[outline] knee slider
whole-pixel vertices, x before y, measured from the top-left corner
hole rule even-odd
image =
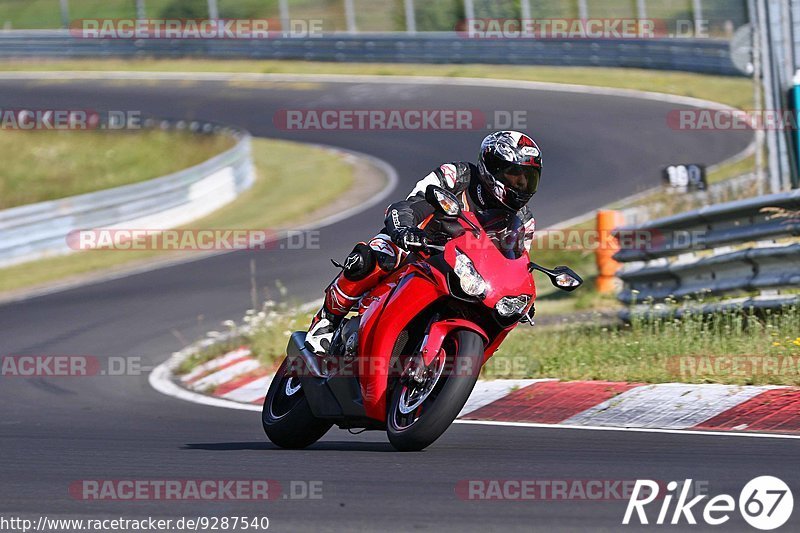
[[[362,243],[358,243],[355,247],[353,251],[348,255],[344,263],[344,274],[345,278],[351,281],[361,281],[374,271],[376,264],[376,259],[374,251],[370,247]]]
[[[388,273],[392,271],[396,268],[398,261],[397,253],[395,245],[390,242],[387,238],[377,237],[369,242],[369,246],[372,250],[377,262],[377,264],[383,272]]]
[[[391,272],[395,268],[397,261],[396,255],[391,255],[387,253],[373,250],[373,252],[376,257],[377,265],[385,272]]]

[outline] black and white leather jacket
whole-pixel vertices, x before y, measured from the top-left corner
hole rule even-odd
[[[485,192],[479,177],[479,169],[471,162],[454,162],[441,165],[418,182],[406,199],[392,204],[387,209],[386,213],[384,233],[392,237],[405,228],[423,225],[435,210],[425,199],[425,191],[429,185],[437,185],[451,192],[460,198],[463,208],[473,211],[480,211],[500,208],[496,200]],[[529,208],[526,206],[516,213],[524,225],[526,249],[530,249],[535,229],[535,220]]]

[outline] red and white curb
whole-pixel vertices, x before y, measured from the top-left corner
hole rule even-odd
[[[254,358],[248,348],[241,347],[235,350],[200,365],[187,374],[178,378],[179,383],[184,387],[196,393],[203,393],[219,399],[260,406],[263,402],[273,376]],[[460,415],[465,415],[501,399],[515,390],[543,380],[506,380],[482,381],[478,383]]]
[[[722,431],[745,435],[767,434],[800,436],[800,388],[765,386],[741,386],[710,384],[695,385],[676,383],[649,385],[612,382],[565,382],[551,381],[533,384],[515,391],[466,415],[467,420],[520,423],[534,425],[554,425],[577,428],[621,428],[639,430],[678,430],[718,432]]]
[[[539,427],[548,426],[567,428],[699,433],[790,438],[800,438],[800,388],[772,386],[741,386],[710,384],[695,385],[676,383],[650,385],[618,382],[588,381],[564,382],[546,379],[479,381],[459,416],[459,422]],[[162,392],[200,403],[255,411],[259,410],[273,375],[255,359],[248,348],[242,347],[204,363],[181,377],[165,376],[172,386],[163,391],[163,375],[158,380]]]

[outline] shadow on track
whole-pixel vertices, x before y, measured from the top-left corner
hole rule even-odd
[[[347,441],[321,441],[303,450],[285,450],[267,441],[255,441],[251,442],[230,442],[208,443],[188,443],[183,446],[182,450],[227,451],[241,451],[260,450],[279,451],[289,453],[299,451],[349,451],[372,452],[396,452],[392,446],[387,442]]]

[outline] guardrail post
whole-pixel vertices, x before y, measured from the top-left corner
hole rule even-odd
[[[465,18],[468,22],[475,18],[474,5],[473,0],[464,0],[464,8]]]
[[[694,31],[695,37],[702,37],[701,33],[703,26],[703,15],[702,0],[693,0],[693,9]]]
[[[587,0],[578,0],[578,5],[579,19],[585,20],[588,19],[589,15],[588,9]]]
[[[60,0],[60,9],[62,24],[62,28],[68,28],[70,23],[69,15],[69,11],[68,0]]]
[[[210,20],[214,20],[219,19],[219,14],[217,0],[208,0],[208,15]]]
[[[281,30],[285,32],[289,30],[290,22],[290,18],[288,4],[288,0],[279,0],[279,13],[281,28]]]
[[[765,105],[768,112],[776,110],[778,100],[775,95],[780,93],[775,75],[777,71],[775,64],[775,55],[773,51],[773,44],[770,38],[770,23],[767,0],[756,0],[756,13],[758,24],[758,34],[761,41],[760,45]],[[766,132],[768,151],[768,162],[770,185],[770,192],[777,193],[782,190],[782,173],[780,157],[780,141],[781,135],[777,130]]]
[[[531,19],[531,15],[530,0],[521,0],[521,4],[520,8],[521,12],[521,19],[526,21]]]
[[[621,212],[613,210],[600,210],[597,214],[598,247],[596,251],[596,260],[598,271],[596,286],[598,292],[606,294],[615,292],[617,284],[615,275],[620,265],[613,259],[613,255],[619,250],[619,244],[613,236],[613,230],[623,224],[624,218]]]
[[[404,0],[406,30],[408,34],[416,34],[416,26],[415,11],[414,0]]]
[[[641,20],[646,19],[647,15],[646,0],[637,0],[637,17]]]
[[[356,20],[354,4],[354,0],[344,0],[345,14],[347,29],[347,33],[353,33],[357,32]]]

